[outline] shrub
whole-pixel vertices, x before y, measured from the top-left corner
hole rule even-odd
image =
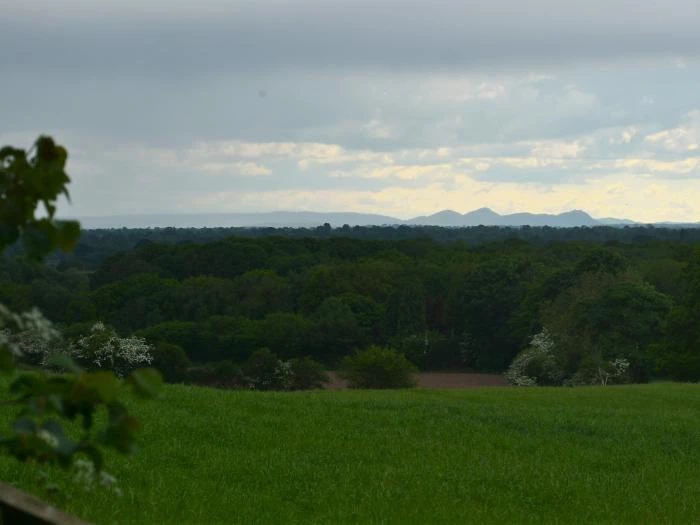
[[[106,326],[102,323],[95,323],[88,334],[78,339],[70,349],[71,356],[90,369],[105,369],[113,371],[119,377],[124,377],[137,368],[148,365],[152,362],[151,347],[143,338],[135,337],[120,338],[112,328]]]
[[[206,386],[224,388],[240,388],[247,385],[240,367],[230,361],[221,361],[221,362],[189,367],[186,372],[186,378],[189,383]]]
[[[212,364],[206,364],[202,365],[197,365],[189,367],[186,372],[186,382],[190,384],[205,386],[218,386],[215,368]]]
[[[188,382],[207,386],[231,388],[245,387],[257,390],[302,390],[320,388],[327,382],[328,378],[321,364],[307,357],[283,361],[267,348],[263,348],[255,351],[244,364],[242,368],[230,361],[223,361],[188,368],[186,375]]]
[[[262,348],[253,352],[243,367],[243,371],[250,387],[257,390],[283,390],[287,388],[290,375],[290,367],[287,362],[283,362],[272,352],[267,348]]]
[[[44,365],[48,356],[52,351],[56,344],[55,340],[50,340],[46,338],[40,333],[34,330],[27,330],[17,333],[13,333],[8,330],[4,330],[0,337],[14,346],[17,352],[18,361],[26,365],[33,366]]]
[[[225,360],[219,362],[214,365],[214,373],[219,385],[231,387],[239,387],[244,386],[245,382],[243,373],[240,366],[229,360]]]
[[[556,353],[561,353],[561,345],[555,344],[546,329],[533,337],[530,346],[517,355],[504,375],[510,383],[517,386],[554,385],[576,386],[583,385],[622,383],[629,381],[629,373],[630,363],[627,359],[619,357],[612,360],[605,360],[599,355],[587,355],[578,362],[573,372],[566,374]]]
[[[399,336],[390,339],[389,343],[408,359],[414,365],[420,369],[425,369],[430,348],[427,334],[422,335],[418,334],[409,334],[411,335]]]
[[[309,357],[302,358],[296,358],[289,361],[289,375],[287,389],[292,390],[303,390],[323,388],[325,383],[330,381],[322,365]]]
[[[609,384],[620,383],[625,383],[628,379],[628,371],[630,364],[628,360],[623,358],[617,358],[611,361],[607,361],[599,358],[589,358],[583,359],[576,372],[572,377],[565,381],[565,385],[570,386],[599,385],[605,386]]]
[[[509,383],[518,386],[553,385],[560,385],[564,377],[564,373],[554,354],[554,344],[548,332],[545,330],[534,336],[529,347],[518,354],[514,359],[506,372],[505,376]]]
[[[346,356],[341,362],[338,375],[349,382],[350,388],[407,388],[415,386],[415,380],[412,375],[419,370],[407,360],[405,356],[390,348],[375,346],[370,347],[351,356]]]
[[[185,381],[187,375],[187,370],[192,364],[184,351],[180,346],[164,342],[157,342],[151,350],[153,361],[152,366],[160,371],[166,381],[172,383]]]

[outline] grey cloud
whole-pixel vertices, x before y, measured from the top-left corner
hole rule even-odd
[[[189,8],[184,3],[160,4],[162,10],[141,11],[132,3],[120,8],[114,2],[105,13],[103,3],[63,2],[29,12],[18,2],[0,22],[0,48],[13,50],[0,55],[2,68],[82,69],[169,75],[173,77],[210,71],[255,70],[284,67],[321,68],[458,68],[500,64],[513,66],[525,60],[530,64],[588,59],[605,60],[631,56],[696,55],[700,52],[700,12],[694,0],[671,0],[664,2],[642,2],[627,0],[599,0],[564,2],[557,0],[467,2],[436,0],[432,2],[375,0],[305,1],[286,2],[266,1],[234,4],[229,8],[220,3]]]

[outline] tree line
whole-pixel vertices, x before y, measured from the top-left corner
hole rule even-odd
[[[97,320],[105,323],[123,335],[133,334],[170,351],[191,363],[245,363],[257,349],[268,349],[283,360],[309,356],[329,367],[335,367],[342,358],[373,344],[395,348],[420,369],[503,372],[537,335],[546,331],[557,344],[557,359],[563,374],[570,378],[584,368],[617,359],[628,362],[627,380],[644,381],[657,377],[700,379],[700,354],[698,347],[700,308],[700,248],[687,239],[662,240],[664,235],[679,236],[682,230],[641,238],[635,228],[603,228],[601,232],[636,232],[629,242],[576,240],[584,229],[556,230],[558,240],[508,238],[492,242],[472,243],[447,239],[454,229],[436,228],[436,238],[381,239],[381,232],[392,234],[398,228],[345,229],[375,233],[380,238],[360,239],[323,227],[312,236],[287,235],[289,230],[264,231],[265,235],[239,235],[203,242],[186,241],[188,231],[164,229],[172,242],[154,242],[154,230],[116,230],[102,234],[105,239],[120,235],[129,239],[128,248],[96,261],[95,249],[82,249],[49,265],[39,265],[19,257],[6,257],[0,266],[0,302],[18,311],[36,304],[48,318],[61,326],[68,339],[82,337]],[[516,231],[545,234],[552,228],[529,228]],[[504,228],[486,229],[499,235]]]
[[[683,243],[700,243],[700,228],[689,226],[662,227],[647,225],[604,226],[563,228],[547,227],[512,227],[494,226],[448,227],[412,225],[386,226],[350,226],[334,227],[327,224],[321,226],[303,228],[237,227],[181,228],[170,227],[160,228],[123,228],[83,230],[75,250],[71,252],[57,252],[49,259],[53,265],[79,267],[88,270],[96,270],[107,257],[118,252],[131,250],[143,243],[153,242],[169,244],[193,243],[204,244],[232,237],[256,238],[281,236],[298,239],[310,238],[323,239],[338,237],[362,240],[400,240],[431,239],[439,243],[461,242],[469,246],[518,239],[539,245],[545,245],[550,243],[575,241],[597,243],[645,243],[655,241],[671,241]],[[22,248],[18,245],[11,249],[11,253],[20,253]]]

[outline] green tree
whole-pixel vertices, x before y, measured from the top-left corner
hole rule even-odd
[[[167,382],[172,383],[183,382],[187,377],[187,369],[192,365],[183,349],[176,345],[163,342],[157,342],[153,347],[151,351],[153,358],[152,366],[158,370]]]
[[[544,324],[549,329],[555,344],[556,352],[561,361],[566,374],[571,377],[586,363],[590,366],[623,358],[630,362],[629,374],[634,381],[645,381],[649,379],[654,369],[651,353],[651,346],[660,340],[666,318],[671,308],[671,299],[657,291],[650,285],[629,274],[587,273],[578,278],[575,284],[560,295],[545,312]]]
[[[413,334],[422,334],[426,329],[426,305],[425,290],[419,279],[409,277],[399,281],[393,292],[389,297],[386,312],[389,333],[402,336]]]
[[[289,376],[289,368],[277,356],[267,348],[260,348],[253,352],[243,367],[243,371],[250,384],[251,388],[258,390],[283,390],[287,388]]]
[[[493,256],[459,276],[451,292],[450,307],[450,316],[453,330],[469,343],[466,365],[471,368],[485,370],[502,370],[506,368],[521,346],[525,336],[516,330],[514,321],[519,308],[526,294],[529,268],[529,262],[514,258],[502,258]]]
[[[291,289],[286,280],[270,270],[251,270],[236,279],[233,284],[235,289],[235,296],[229,300],[233,299],[240,314],[252,318],[262,318],[268,313],[286,311],[291,310]]]
[[[283,358],[297,357],[308,353],[310,324],[306,318],[298,314],[280,312],[267,315],[264,319],[257,321],[250,321],[247,334],[250,346],[254,348],[261,347],[266,347]]]
[[[339,297],[330,297],[321,304],[310,319],[312,323],[310,343],[314,350],[314,355],[330,364],[334,364],[339,358],[352,352],[363,344],[363,332],[351,308]]]
[[[321,389],[330,379],[321,364],[308,357],[294,358],[288,362],[289,370],[289,377],[287,387],[288,390],[298,390]]]
[[[673,379],[687,381],[700,381],[700,251],[697,251],[684,272],[684,289],[679,302],[674,308],[669,317],[665,338],[656,348],[656,354],[659,367],[661,373]]]

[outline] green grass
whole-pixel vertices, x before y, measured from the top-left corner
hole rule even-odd
[[[85,493],[72,487],[72,498],[50,496],[64,508],[96,523],[422,523],[697,523],[700,519],[700,385],[657,384],[642,386],[568,389],[564,388],[486,389],[462,391],[328,391],[308,393],[265,393],[222,391],[180,386],[167,387],[162,401],[133,404],[135,413],[145,422],[141,449],[134,457],[109,457],[109,470],[118,477],[124,494],[120,499],[101,491]],[[45,497],[34,470],[0,456],[0,478]],[[66,478],[51,471],[53,480]]]

